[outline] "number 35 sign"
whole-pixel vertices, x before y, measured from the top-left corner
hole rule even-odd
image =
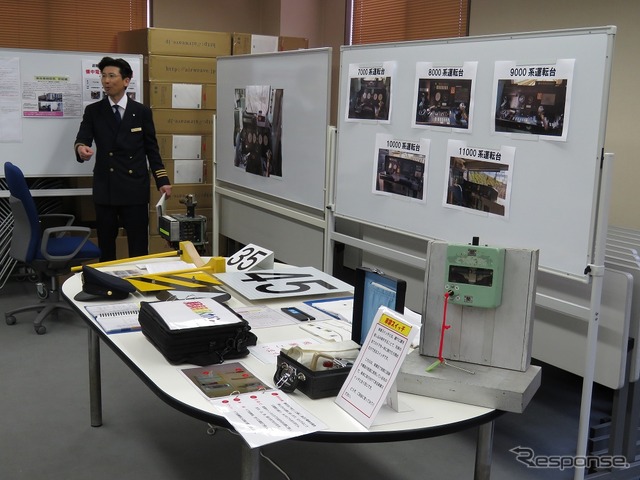
[[[272,269],[274,265],[274,256],[273,252],[262,247],[253,244],[249,244],[228,258],[226,264],[226,272]]]

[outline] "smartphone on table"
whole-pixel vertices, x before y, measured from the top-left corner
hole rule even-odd
[[[308,321],[316,319],[312,316],[295,307],[284,307],[280,309],[285,313],[299,321]]]

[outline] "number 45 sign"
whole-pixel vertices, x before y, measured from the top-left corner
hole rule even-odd
[[[228,272],[272,269],[274,265],[274,256],[273,252],[262,247],[253,244],[249,244],[228,258],[226,264],[226,271]]]
[[[238,292],[246,298],[252,300],[286,297],[314,295],[322,295],[352,291],[352,286],[333,277],[313,267],[299,267],[283,266],[276,270],[271,269],[252,272],[231,272],[214,274],[222,283]]]

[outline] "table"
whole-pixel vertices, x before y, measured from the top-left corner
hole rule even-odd
[[[400,392],[398,399],[415,412],[432,412],[429,418],[413,418],[409,415],[390,410],[383,415],[396,415],[392,422],[365,428],[334,403],[334,398],[312,400],[299,392],[289,394],[291,398],[326,424],[328,429],[299,437],[295,440],[340,443],[362,443],[400,441],[439,436],[478,427],[474,480],[486,480],[490,478],[494,420],[503,413],[497,410]],[[225,418],[217,414],[206,398],[193,388],[179,370],[185,366],[171,365],[140,331],[107,335],[86,311],[85,306],[105,302],[78,302],[73,297],[83,288],[80,273],[70,277],[62,286],[62,295],[88,324],[89,374],[91,425],[97,427],[102,425],[100,354],[100,341],[108,346],[158,397],[177,410],[214,426],[232,428]],[[308,336],[298,325],[253,329],[259,343],[301,338]],[[259,480],[260,449],[250,447],[243,441],[242,464],[242,480]],[[265,363],[250,355],[239,360],[264,382],[272,386],[275,365]],[[252,304],[230,290],[232,297],[227,303],[231,308]],[[126,303],[144,300],[153,301],[154,297],[146,297],[136,292],[133,297],[115,302]],[[293,298],[286,301],[258,302],[276,308],[293,302]],[[309,299],[300,297],[295,302]]]

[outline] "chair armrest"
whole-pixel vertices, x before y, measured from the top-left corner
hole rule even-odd
[[[73,224],[75,220],[75,216],[73,214],[51,213],[49,214],[43,214],[39,215],[39,219],[42,230],[53,227],[69,226]],[[64,231],[57,236],[60,237],[64,235]]]
[[[52,227],[44,230],[40,247],[43,257],[49,261],[67,261],[73,259],[78,253],[87,241],[91,233],[91,229],[87,227],[75,226],[65,226],[61,227]],[[52,236],[58,238],[70,233],[75,233],[75,236],[82,237],[82,239],[74,251],[66,255],[50,255],[47,249],[49,240]]]

